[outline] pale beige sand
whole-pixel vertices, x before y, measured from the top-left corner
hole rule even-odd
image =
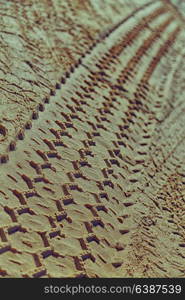
[[[0,176],[0,276],[7,277],[185,277],[185,195],[185,138],[184,94],[185,54],[184,20],[178,12],[168,1],[81,1],[38,1],[1,1],[3,18],[1,41],[2,47],[0,51],[1,97],[0,149],[1,153]],[[13,16],[18,12],[17,21]]]

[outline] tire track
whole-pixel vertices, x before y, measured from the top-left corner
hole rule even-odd
[[[24,137],[24,130],[19,132],[19,144],[12,144],[9,162],[4,156],[0,160],[7,163],[1,165],[0,212],[2,221],[0,231],[0,276],[5,277],[77,277],[162,276],[183,276],[183,255],[182,250],[184,246],[182,227],[183,215],[179,211],[183,204],[183,171],[175,169],[182,163],[173,158],[173,153],[179,156],[183,148],[183,114],[178,115],[183,109],[183,102],[180,107],[181,97],[176,100],[177,109],[160,123],[157,118],[156,105],[161,100],[152,83],[153,74],[163,57],[171,57],[181,42],[181,37],[178,18],[165,17],[165,12],[173,13],[168,8],[156,8],[151,12],[146,9],[146,18],[130,28],[130,20],[151,4],[147,4],[136,11],[118,25],[101,36],[99,42],[93,44],[77,66],[71,68],[62,79],[62,85],[57,84],[56,89],[37,110],[32,113],[34,121],[27,124],[29,129]],[[157,141],[161,142],[158,152],[164,154],[164,159],[158,162],[154,160]],[[172,212],[175,216],[175,224],[173,228],[166,225],[168,221]],[[173,136],[178,128],[179,133],[177,138],[169,148],[171,129]],[[176,74],[173,70],[173,60],[169,59],[171,74]],[[162,140],[163,125],[166,135],[166,145]],[[175,243],[166,254],[166,249],[176,237]],[[157,17],[165,18],[161,22],[154,25]],[[143,47],[138,41],[141,37],[145,42]],[[147,53],[151,55],[151,59],[144,59]],[[172,235],[165,239],[166,231]],[[174,200],[179,204],[173,207]],[[174,120],[178,127],[173,127]],[[165,80],[160,86],[165,86]],[[156,34],[160,28],[160,35]],[[173,28],[173,23],[178,24]],[[157,52],[157,58],[153,59]]]

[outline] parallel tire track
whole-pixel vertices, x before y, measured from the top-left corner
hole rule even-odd
[[[175,109],[166,114],[164,107],[165,103],[170,104],[174,91],[184,84],[183,72],[178,72],[178,64],[174,64],[173,54],[178,52],[179,60],[183,63],[183,50],[185,42],[182,36],[183,23],[170,5],[163,5],[163,1],[158,1],[161,7],[153,7],[153,1],[137,9],[131,15],[100,35],[100,37],[65,75],[46,99],[32,114],[32,119],[18,133],[19,142],[12,141],[9,147],[10,153],[1,155],[0,216],[0,277],[121,277],[125,276],[142,277],[184,277],[184,197],[184,155],[183,100],[183,93],[178,95],[174,102]],[[160,92],[155,77],[161,64],[169,73],[160,80]],[[172,77],[173,89],[169,88],[168,76]],[[161,92],[168,93],[168,100]]]

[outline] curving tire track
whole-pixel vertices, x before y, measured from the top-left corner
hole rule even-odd
[[[7,139],[2,140],[1,148],[7,151],[1,155],[0,214],[0,276],[5,277],[138,277],[185,277],[184,249],[185,245],[184,234],[185,225],[184,221],[184,115],[183,90],[184,80],[183,71],[184,47],[185,41],[183,35],[184,24],[177,11],[167,1],[143,1],[144,5],[136,8],[127,16],[108,29],[104,29],[83,54],[75,65],[62,76],[60,85],[58,80],[43,103],[36,104],[37,108],[32,108],[32,121],[26,121],[24,128],[18,128],[17,145],[13,139],[7,149]],[[1,125],[1,135],[7,136],[5,126]]]

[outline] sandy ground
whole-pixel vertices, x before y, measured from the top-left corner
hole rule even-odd
[[[0,86],[1,90],[0,111],[0,277],[185,277],[185,165],[185,122],[184,109],[185,43],[183,18],[169,1],[81,1],[0,1],[2,18],[0,22]]]

